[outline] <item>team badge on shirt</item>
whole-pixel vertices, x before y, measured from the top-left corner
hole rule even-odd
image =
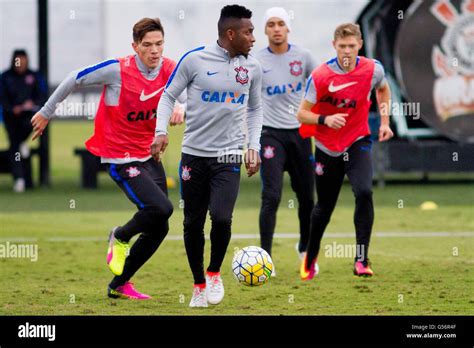
[[[294,76],[298,76],[302,74],[303,70],[302,66],[302,62],[300,61],[294,61],[290,63],[289,62],[290,68],[290,73]]]
[[[315,173],[319,176],[323,175],[324,173],[324,165],[322,163],[318,162],[316,164]]]
[[[275,148],[271,146],[268,146],[264,147],[264,152],[263,154],[264,158],[269,159],[273,158],[275,155],[274,151],[275,149]]]
[[[237,72],[236,76],[236,80],[237,82],[242,84],[243,85],[247,83],[248,83],[249,79],[248,73],[248,69],[245,68],[241,66],[240,67],[233,69]]]
[[[25,83],[28,85],[32,85],[35,81],[35,79],[34,75],[30,74],[26,75],[25,79]]]
[[[136,167],[129,167],[126,171],[128,174],[130,178],[136,177],[137,176],[141,174],[140,170]]]
[[[190,180],[191,177],[190,172],[192,169],[186,166],[182,166],[182,170],[181,177],[183,181],[187,181]]]

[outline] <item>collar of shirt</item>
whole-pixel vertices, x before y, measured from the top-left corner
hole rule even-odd
[[[226,49],[219,45],[218,41],[216,39],[216,41],[211,47],[219,54],[223,56],[226,60],[230,61],[236,59],[237,59],[241,56],[245,57],[247,59],[243,54],[240,54],[232,58],[231,59],[229,53]]]
[[[160,61],[157,67],[153,69],[149,69],[141,60],[137,54],[135,54],[135,59],[136,65],[138,69],[143,75],[145,77],[148,79],[152,79],[156,77],[158,75],[162,65],[163,59],[163,57],[160,58]]]
[[[335,60],[337,68],[339,73],[344,74],[348,72],[346,71],[341,67],[337,58],[336,56]],[[358,55],[356,58],[356,67],[358,66],[360,59],[360,58]]]
[[[215,51],[227,59],[230,59],[229,53],[226,49],[219,45],[218,41],[216,39],[216,41],[212,46]]]
[[[288,43],[288,47],[287,51],[282,54],[284,54],[289,51],[290,51],[291,47],[291,45],[292,44]],[[270,46],[267,46],[267,50],[272,54],[273,54],[275,53],[271,50]]]

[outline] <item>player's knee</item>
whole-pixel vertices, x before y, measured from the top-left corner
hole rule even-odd
[[[311,213],[312,217],[314,218],[318,217],[319,218],[324,218],[329,220],[331,216],[334,209],[334,206],[333,206],[329,204],[321,204],[319,201],[314,207]]]
[[[220,212],[213,212],[215,213],[211,213],[211,218],[213,226],[229,227],[231,226],[232,220],[232,216],[226,213]]]
[[[150,206],[143,209],[143,212],[146,216],[150,224],[154,224],[158,221],[167,221],[170,216],[171,216],[173,212],[173,208],[172,204],[169,202],[159,206]]]
[[[354,196],[357,198],[355,199],[371,200],[372,198],[372,189],[369,187],[360,187],[355,189],[354,190]]]
[[[301,198],[303,199],[299,199],[298,202],[300,209],[307,210],[312,210],[314,207],[314,200],[311,198]]]
[[[262,195],[262,207],[265,209],[276,210],[278,207],[280,203],[281,199],[281,194],[272,192],[264,192]]]
[[[169,225],[167,220],[162,226],[161,228],[162,234],[162,235],[166,236],[168,234],[169,230]]]
[[[185,237],[191,235],[199,235],[204,234],[204,229],[206,217],[206,215],[203,216],[202,214],[197,215],[185,214],[183,224],[184,231],[184,235]]]
[[[167,219],[172,215],[174,209],[172,203],[168,200],[167,200],[158,205],[155,205],[149,208],[153,215],[154,214],[156,218]]]
[[[166,216],[168,218],[173,214],[174,208],[171,202],[169,201],[167,201],[167,202],[163,208],[162,207],[163,212],[162,212],[164,216]]]
[[[182,225],[184,226],[183,233],[184,238],[185,242],[190,240],[194,240],[202,238],[204,238],[204,231],[202,227],[194,224],[188,224],[186,222]]]

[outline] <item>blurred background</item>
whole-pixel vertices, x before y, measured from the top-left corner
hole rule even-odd
[[[165,32],[165,55],[177,61],[188,50],[216,41],[219,10],[226,4],[238,3],[252,9],[256,40],[255,51],[266,46],[262,17],[267,7],[284,6],[293,18],[289,42],[305,46],[321,64],[335,55],[331,44],[334,28],[343,22],[359,22],[365,43],[361,54],[382,61],[392,92],[391,125],[396,137],[383,145],[377,142],[378,112],[374,102],[368,119],[374,136],[373,157],[375,172],[374,200],[376,213],[371,253],[380,276],[371,282],[363,284],[351,276],[352,258],[322,259],[331,265],[318,283],[293,285],[298,269],[294,247],[299,229],[297,215],[297,200],[286,178],[277,220],[274,249],[279,275],[258,294],[229,286],[229,302],[211,312],[222,314],[374,314],[379,315],[472,314],[472,265],[474,245],[474,34],[474,0],[398,1],[333,0],[255,1],[179,0],[0,0],[0,72],[9,69],[14,49],[25,49],[38,86],[37,100],[46,99],[70,71],[107,59],[133,54],[131,27],[142,17],[161,17]],[[183,206],[179,195],[178,167],[184,125],[170,128],[170,142],[163,160],[169,180],[169,195],[175,209],[170,219],[170,232],[163,246],[137,278],[145,283],[147,291],[160,297],[151,304],[129,303],[122,305],[102,300],[104,279],[109,276],[104,261],[107,234],[111,227],[126,222],[137,209],[123,195],[96,158],[85,151],[84,142],[92,135],[94,118],[101,87],[76,90],[57,110],[63,117],[52,121],[39,141],[26,141],[20,148],[26,173],[26,192],[16,193],[7,154],[9,143],[0,111],[0,242],[38,242],[41,256],[35,266],[26,260],[0,258],[1,293],[0,314],[98,314],[189,314],[187,307],[177,300],[188,282],[189,271],[182,242]],[[240,191],[233,217],[232,239],[227,258],[232,258],[232,249],[259,243],[258,228],[261,184],[259,175],[249,178],[242,174]],[[337,207],[324,238],[325,243],[354,243],[354,196],[347,182],[341,191]],[[288,303],[287,294],[297,293],[295,304]],[[77,303],[70,303],[70,294],[77,294]],[[405,303],[400,303],[400,293],[406,296]]]
[[[28,51],[31,70],[40,70],[47,80],[51,93],[70,71],[107,59],[124,56],[133,53],[131,46],[132,39],[131,28],[141,17],[156,16],[161,19],[165,29],[165,55],[177,61],[188,50],[217,40],[217,22],[221,8],[233,1],[176,1],[66,0],[39,1],[35,0],[0,0],[0,69],[3,71],[10,67],[12,51],[21,47]],[[320,62],[328,59],[332,56],[331,40],[334,28],[339,23],[355,20],[368,1],[353,0],[329,1],[245,1],[239,2],[252,10],[257,42],[254,51],[266,47],[267,41],[263,31],[263,13],[270,6],[285,6],[294,20],[291,42],[306,46]],[[60,120],[51,126],[51,143],[43,149],[40,157],[47,157],[46,148],[50,148],[52,158],[44,163],[40,182],[46,185],[67,175],[79,175],[79,157],[73,155],[74,148],[80,148],[92,130],[92,121],[65,123]],[[74,120],[93,119],[102,88],[88,88],[79,90],[64,101],[63,115]],[[180,138],[182,129],[177,129],[174,143],[177,147],[170,150],[165,159],[165,165],[171,176],[177,172]],[[0,132],[0,150],[8,146],[3,126]],[[1,187],[10,186],[1,174]],[[325,11],[329,11],[332,16],[318,16]],[[40,174],[33,170],[33,176]],[[28,179],[28,187],[33,183]],[[33,158],[33,167],[37,166]],[[48,174],[49,167],[53,174]]]
[[[165,54],[176,61],[188,50],[217,40],[217,23],[222,6],[236,2],[208,0],[204,1],[138,0],[48,0],[48,25],[49,81],[52,86],[58,85],[70,71],[108,58],[125,56],[132,52],[132,27],[142,17],[160,17],[165,30]],[[367,0],[275,1],[243,1],[237,2],[252,10],[256,38],[255,51],[267,46],[267,41],[263,31],[263,16],[266,9],[275,6],[284,6],[293,18],[291,41],[309,48],[319,63],[332,57],[333,51],[330,44],[335,26],[339,23],[356,20],[358,15],[367,4]],[[11,54],[18,46],[27,49],[31,58],[31,67],[35,70],[39,68],[38,43],[38,0],[1,0],[0,5],[1,40],[0,53],[0,69],[4,70],[9,67]],[[320,15],[331,12],[330,16]]]
[[[393,101],[391,125],[397,137],[383,146],[376,144],[374,154],[375,179],[380,187],[393,182],[433,183],[454,181],[471,183],[474,177],[474,152],[473,99],[469,90],[440,75],[440,60],[452,68],[455,76],[471,81],[473,51],[472,2],[459,0],[430,2],[403,0],[397,2],[354,0],[299,0],[295,1],[238,1],[252,10],[257,42],[254,52],[268,45],[263,30],[263,13],[270,6],[284,6],[293,20],[290,41],[308,48],[320,64],[334,56],[331,43],[334,27],[343,22],[359,22],[365,39],[362,54],[382,61],[391,87]],[[215,40],[217,36],[216,24],[222,7],[235,1],[193,1],[57,0],[0,0],[0,71],[8,70],[14,49],[25,49],[29,56],[29,66],[43,77],[47,97],[70,71],[111,58],[131,54],[131,28],[136,21],[145,16],[160,16],[165,28],[165,55],[177,61],[188,50]],[[32,150],[28,161],[27,188],[38,186],[53,189],[60,187],[95,188],[106,190],[114,185],[107,177],[97,159],[85,151],[83,143],[92,133],[94,116],[102,88],[79,89],[66,99],[58,111],[63,117],[52,122],[47,133],[39,142],[28,144]],[[171,189],[176,186],[181,137],[184,125],[172,128],[171,144],[164,159]],[[0,129],[0,192],[11,192],[12,180],[6,154],[9,144],[3,125]],[[373,135],[378,133],[378,112],[374,102],[369,120]],[[260,179],[242,180],[258,187]],[[433,6],[437,4],[441,7],[437,15]],[[451,10],[453,21],[446,20],[450,15]]]

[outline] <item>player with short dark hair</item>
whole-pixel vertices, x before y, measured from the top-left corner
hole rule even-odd
[[[174,68],[176,63],[162,55],[164,47],[164,32],[159,18],[144,18],[133,26],[133,41],[132,46],[136,54],[116,59],[112,59],[72,72],[59,86],[44,106],[33,118],[34,134],[33,139],[40,136],[54,114],[57,105],[78,87],[96,85],[100,85],[104,87],[95,119],[94,135],[86,142],[87,149],[93,154],[101,157],[101,162],[106,163],[110,176],[124,192],[129,200],[137,206],[138,212],[125,225],[112,229],[109,238],[109,249],[107,253],[107,263],[114,276],[108,287],[108,296],[114,298],[149,299],[148,295],[138,292],[129,280],[154,253],[158,248],[168,232],[168,220],[173,211],[173,206],[167,196],[166,176],[162,164],[155,161],[150,155],[150,146],[153,140],[156,121],[156,107],[166,83]],[[181,123],[183,118],[182,112],[176,109],[171,124]],[[129,242],[136,234],[141,234],[130,249]]]
[[[180,165],[182,197],[184,201],[184,241],[189,263],[194,279],[194,287],[190,307],[206,307],[210,304],[219,304],[224,296],[224,288],[220,272],[231,235],[232,215],[239,189],[242,154],[245,144],[248,149],[244,159],[249,177],[259,171],[260,161],[259,153],[262,122],[261,91],[261,67],[256,59],[248,55],[255,41],[251,19],[252,12],[244,7],[235,4],[223,7],[218,24],[219,38],[214,44],[197,48],[183,55],[166,86],[165,91],[158,107],[158,117],[155,140],[152,146],[152,155],[158,159],[168,144],[167,126],[175,98],[187,87],[187,103],[186,126],[182,147],[182,156]],[[211,253],[210,262],[205,275],[204,270],[204,226],[208,209],[212,223],[210,236],[211,244]],[[247,143],[243,128],[244,123],[248,131],[248,139]]]
[[[359,276],[372,276],[373,272],[369,264],[368,251],[374,218],[374,212],[372,194],[372,180],[371,143],[368,119],[371,90],[375,89],[381,116],[381,125],[379,131],[379,141],[386,141],[393,137],[389,124],[388,106],[390,98],[390,88],[384,76],[384,69],[380,62],[357,55],[363,43],[359,26],[351,23],[339,25],[335,30],[333,43],[337,56],[315,69],[308,80],[306,92],[297,115],[302,124],[300,132],[303,137],[315,137],[316,185],[318,201],[312,212],[310,237],[306,256],[301,264],[300,273],[303,280],[311,280],[319,271],[317,260],[321,239],[335,207],[344,177],[347,173],[355,198],[354,221],[358,254],[355,259],[353,273]]]
[[[256,57],[262,65],[263,72],[262,95],[264,114],[261,142],[262,160],[261,172],[262,188],[262,198],[259,221],[261,242],[261,247],[271,254],[272,250],[272,243],[276,222],[276,215],[281,198],[284,172],[287,171],[291,180],[291,186],[297,197],[298,203],[298,214],[300,226],[300,239],[296,246],[299,257],[303,258],[306,251],[309,235],[311,211],[314,205],[314,191],[313,158],[311,146],[311,139],[303,139],[299,133],[300,124],[296,117],[296,112],[304,91],[306,80],[316,65],[310,52],[306,49],[288,42],[288,34],[290,30],[290,16],[284,8],[274,6],[266,11],[264,17],[265,33],[268,37],[269,45],[257,53]],[[275,276],[275,269],[271,275]]]

